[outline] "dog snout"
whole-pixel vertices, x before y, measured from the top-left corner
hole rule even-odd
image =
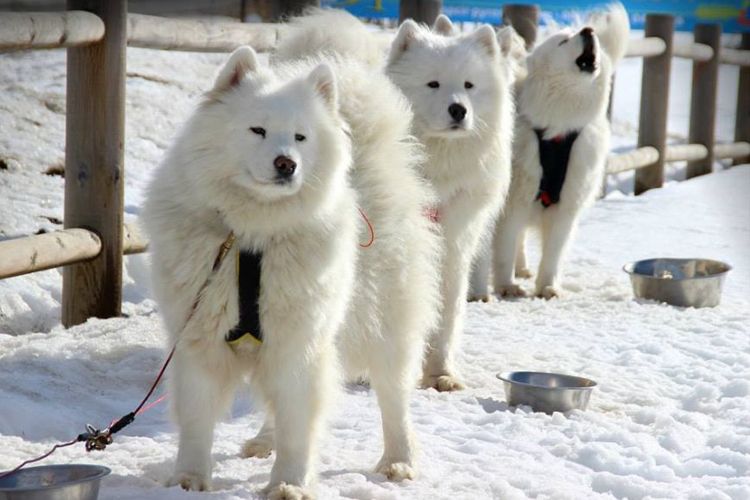
[[[448,112],[455,122],[461,122],[465,117],[467,112],[466,108],[462,105],[458,103],[452,103],[448,108]]]
[[[593,34],[594,32],[593,28],[589,27],[585,27],[580,31],[579,35],[585,39],[589,39],[593,38]]]
[[[273,163],[279,177],[285,179],[291,178],[296,169],[297,165],[295,161],[288,157],[283,155],[281,155],[276,157]]]

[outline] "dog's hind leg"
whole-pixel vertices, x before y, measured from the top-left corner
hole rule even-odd
[[[415,452],[409,412],[409,399],[414,383],[414,376],[421,358],[422,342],[414,338],[407,332],[389,329],[385,336],[371,343],[367,348],[369,352],[369,371],[371,385],[376,393],[381,413],[384,447],[383,455],[376,467],[375,471],[385,475],[389,480],[398,481],[415,478]]]
[[[525,217],[516,211],[507,214],[502,218],[498,220],[495,236],[493,258],[494,291],[502,297],[522,297],[526,295],[525,291],[514,282],[514,268],[518,252],[519,242],[523,237],[525,222]]]
[[[179,430],[179,445],[174,475],[168,480],[168,485],[178,485],[187,490],[206,490],[210,488],[212,465],[211,452],[215,422],[222,413],[227,410],[234,392],[236,377],[227,377],[224,370],[212,370],[205,366],[204,361],[198,354],[189,351],[190,347],[183,349],[178,349],[174,355],[171,382],[171,395],[173,411]]]
[[[525,246],[526,240],[526,232],[522,230],[518,236],[516,251],[515,270],[515,278],[528,278],[532,277],[532,273],[528,267],[527,263]]]
[[[481,301],[482,302],[489,302],[489,295],[488,290],[491,255],[491,250],[489,242],[483,243],[481,248],[473,263],[473,268],[470,277],[468,300],[471,302]]]
[[[561,295],[560,279],[562,259],[572,238],[576,222],[576,214],[569,213],[560,211],[560,207],[556,207],[557,212],[544,214],[542,221],[542,257],[536,283],[536,295],[548,299]]]
[[[263,458],[270,456],[274,445],[274,434],[275,430],[273,414],[268,409],[262,426],[256,436],[244,443],[241,452],[242,458],[248,458],[252,457]]]

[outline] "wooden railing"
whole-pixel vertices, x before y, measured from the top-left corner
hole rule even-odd
[[[66,265],[63,274],[63,325],[69,326],[81,323],[92,317],[110,317],[120,315],[122,280],[122,254],[144,252],[148,245],[135,228],[123,223],[125,60],[126,45],[171,50],[226,52],[246,43],[259,51],[272,51],[284,29],[284,24],[250,24],[166,18],[127,13],[127,0],[69,0],[74,10],[61,13],[0,13],[0,51],[32,49],[68,48],[64,230],[0,242],[0,279]],[[663,184],[665,162],[689,160],[688,175],[709,173],[714,159],[734,158],[746,162],[750,157],[750,93],[744,92],[750,85],[750,37],[743,35],[741,51],[719,47],[720,28],[713,25],[698,25],[694,44],[673,44],[673,18],[662,15],[648,15],[645,38],[630,42],[627,57],[644,57],[638,148],[609,156],[607,172],[612,174],[636,169],[636,194]],[[685,57],[693,60],[694,82],[691,107],[690,145],[666,145],[666,123],[671,57]],[[715,144],[713,135],[716,113],[716,89],[719,64],[741,65],[735,143]],[[531,44],[536,36],[538,8],[526,5],[505,5],[504,18]],[[418,12],[434,17],[435,7],[427,0]]]

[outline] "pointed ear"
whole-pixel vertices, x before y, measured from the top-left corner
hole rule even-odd
[[[494,29],[490,25],[484,24],[468,37],[472,40],[472,41],[485,50],[488,55],[492,58],[498,57],[500,50]]]
[[[401,25],[393,41],[388,59],[388,65],[399,59],[414,43],[418,39],[420,28],[412,19],[406,19]]]
[[[252,48],[248,46],[243,46],[238,48],[232,53],[224,67],[220,71],[214,83],[213,92],[222,92],[230,89],[238,85],[248,73],[256,71],[258,67],[258,62],[256,54]]]
[[[527,54],[524,41],[512,26],[502,26],[497,33],[497,38],[500,49],[502,55],[517,61],[522,60]]]
[[[454,34],[454,27],[450,19],[444,14],[440,14],[437,18],[432,28],[432,31],[441,35],[450,36]]]
[[[314,90],[323,100],[326,105],[335,113],[338,109],[338,96],[336,80],[335,76],[330,66],[324,63],[314,68],[307,78],[307,80]]]

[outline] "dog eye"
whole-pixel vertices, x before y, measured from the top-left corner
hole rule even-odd
[[[435,81],[431,81],[427,83],[427,86],[434,89],[439,87],[440,86],[439,82]]]
[[[266,137],[266,131],[264,128],[260,127],[251,127],[250,130],[254,133],[264,138]]]
[[[295,141],[300,142],[301,142],[306,140],[306,136],[305,136],[301,134],[295,134]]]
[[[466,89],[470,89],[474,87],[474,84],[468,81],[467,80],[464,84],[464,88]]]
[[[562,46],[564,44],[568,43],[569,39],[565,38],[567,39],[562,40],[558,45],[558,46]]]

